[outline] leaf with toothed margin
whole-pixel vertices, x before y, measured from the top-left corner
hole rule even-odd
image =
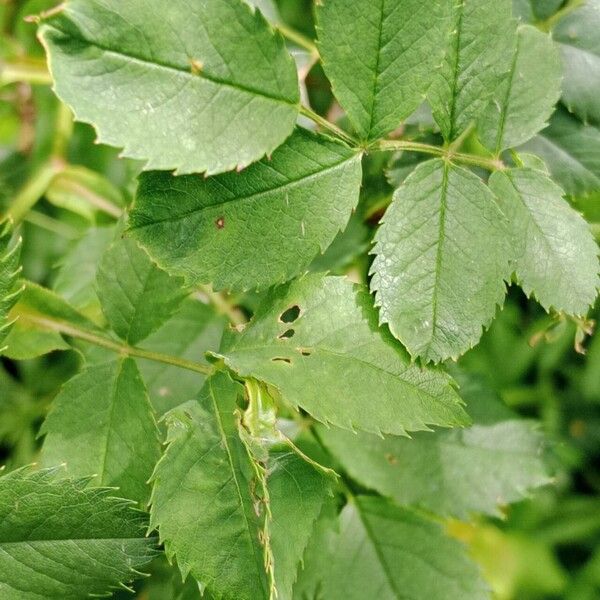
[[[499,398],[477,380],[460,377],[461,395],[467,402],[467,412],[473,417],[474,423],[470,428],[415,433],[411,439],[395,436],[379,437],[371,434],[347,432],[337,428],[319,427],[318,435],[348,475],[361,484],[393,499],[400,504],[416,506],[445,517],[468,519],[475,513],[502,516],[498,506],[523,499],[530,490],[550,483],[543,457],[544,438],[535,424],[520,419],[502,404]]]
[[[162,0],[69,0],[41,24],[39,36],[46,49],[57,95],[72,108],[77,119],[95,125],[100,142],[124,148],[123,155],[147,161],[145,169],[176,170],[180,173],[205,172],[212,174],[246,166],[278,147],[292,132],[299,109],[298,81],[294,62],[287,52],[281,35],[274,32],[260,12],[241,0],[215,0],[192,3],[186,0],[172,0],[167,4]]]
[[[391,600],[425,599],[432,600],[486,600],[490,598],[486,583],[482,580],[478,567],[469,557],[466,548],[458,541],[449,537],[441,525],[412,511],[397,506],[381,497],[357,496],[345,506],[339,518],[339,534],[334,537],[330,562],[326,568],[320,597],[328,599],[361,600],[372,598]]]
[[[432,160],[420,165],[397,191],[377,233],[372,272],[371,288],[375,293],[381,321],[388,324],[392,333],[405,345],[412,356],[435,362],[457,357],[478,342],[484,328],[490,324],[498,306],[503,303],[506,291],[504,280],[510,276],[509,260],[511,256],[506,219],[490,190],[474,173],[441,160]]]
[[[141,178],[136,200],[130,216],[131,233],[148,251],[161,267],[172,273],[183,274],[190,283],[212,283],[214,287],[240,289],[261,288],[287,280],[306,269],[318,253],[325,250],[348,221],[358,202],[362,171],[360,154],[341,144],[303,129],[299,129],[275,152],[270,160],[264,159],[241,172],[203,178],[196,175],[177,177],[161,172],[144,174]]]
[[[104,313],[112,329],[124,340],[130,344],[136,345],[166,322],[177,310],[190,291],[184,285],[183,278],[172,276],[157,266],[143,249],[132,238],[119,238],[104,253],[98,267],[96,280],[98,296]]]
[[[154,472],[151,505],[151,528],[157,528],[169,559],[175,556],[184,578],[190,573],[205,585],[209,593],[218,598],[234,598],[238,600],[266,600],[271,583],[266,573],[263,544],[266,513],[261,485],[253,470],[252,460],[238,433],[237,400],[244,389],[225,372],[218,372],[207,380],[198,400],[189,402],[173,410],[166,418],[169,425],[168,446]]]
[[[269,456],[267,481],[271,511],[271,532],[270,537],[274,560],[274,577],[278,600],[292,600],[293,586],[297,578],[304,553],[312,537],[315,523],[328,501],[332,501],[331,480],[295,452],[287,450],[273,450]]]
[[[284,399],[295,407],[300,407],[322,422],[334,424],[343,428],[397,434],[426,429],[428,425],[451,426],[468,424],[468,419],[450,378],[441,371],[412,364],[402,347],[384,330],[378,327],[377,315],[367,290],[361,287],[355,288],[347,279],[313,274],[275,289],[244,331],[226,333],[221,351],[217,356],[222,357],[228,366],[244,377],[254,377],[276,387]]]
[[[590,121],[600,126],[600,37],[598,33],[600,29],[600,0],[586,0],[576,9],[565,15],[557,24],[552,32],[553,38],[560,50],[564,64],[563,102],[569,109],[585,122]]]
[[[87,487],[89,479],[75,480],[58,478],[55,468],[39,471],[19,470],[0,477],[0,597],[12,600],[77,600],[91,596],[109,596],[116,588],[123,588],[142,575],[139,570],[148,564],[155,554],[156,538],[146,536],[147,523],[144,514],[134,509],[130,501],[112,497],[115,490]]]
[[[51,291],[31,282],[24,282],[21,294],[8,317],[15,322],[5,341],[7,347],[4,354],[10,358],[22,360],[38,357],[56,350],[69,350],[71,347],[60,332],[61,325],[68,324],[88,330],[102,332],[99,328],[62,298]]]
[[[550,37],[531,26],[522,26],[518,28],[517,41],[511,68],[479,121],[478,128],[481,140],[486,146],[497,154],[504,150],[524,143],[545,126],[560,96],[562,71],[558,52]]]
[[[452,32],[448,39],[444,61],[436,81],[429,92],[428,98],[435,119],[445,139],[451,142],[471,126],[479,117],[493,95],[504,74],[508,72],[515,41],[516,22],[511,17],[511,0],[458,0],[452,3],[451,28]]]
[[[452,0],[437,0],[431,3],[420,0],[385,1],[343,0],[328,0],[316,4],[317,28],[319,36],[319,47],[325,72],[331,82],[335,95],[361,138],[367,140],[379,139],[392,131],[421,104],[443,58],[444,44],[449,32]]]
[[[135,362],[129,358],[122,358],[103,364],[89,366],[66,383],[54,400],[50,412],[40,429],[45,438],[41,456],[42,464],[50,466],[66,462],[68,474],[78,477],[95,475],[94,484],[101,486],[116,486],[123,497],[142,502],[147,502],[150,490],[147,482],[160,456],[160,444],[157,430],[148,396]]]
[[[534,295],[546,310],[554,309],[574,315],[585,315],[596,299],[600,285],[598,256],[599,250],[588,223],[563,198],[564,192],[544,173],[534,169],[513,169],[492,174],[489,184],[511,222],[512,243],[515,259],[514,267],[518,281],[527,295]]]
[[[4,221],[0,223],[0,354],[6,349],[4,343],[8,335],[13,322],[9,315],[12,309],[16,303],[22,291],[22,286],[19,282],[19,277],[21,272],[20,261],[21,239],[12,244],[13,232],[11,221]]]
[[[568,194],[577,195],[583,195],[600,190],[600,129],[591,125],[586,125],[570,114],[563,108],[559,108],[551,118],[549,126],[538,135],[521,147],[523,151],[532,153],[542,158],[546,164],[554,180],[562,186]]]

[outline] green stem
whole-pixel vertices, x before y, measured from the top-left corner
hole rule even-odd
[[[282,35],[295,44],[309,51],[311,55],[318,59],[319,53],[315,43],[307,37],[286,25],[280,22],[276,27]]]
[[[20,223],[29,211],[45,193],[53,179],[63,168],[63,162],[51,159],[40,167],[26,183],[13,200],[5,216],[10,217],[16,223]]]
[[[94,345],[102,347],[122,355],[145,359],[208,375],[212,374],[213,370],[211,366],[164,354],[150,351],[128,345],[79,327],[71,323],[60,321],[48,316],[24,313],[19,313],[19,318],[27,321],[52,331],[85,341]]]
[[[545,20],[537,22],[536,25],[539,29],[545,32],[550,32],[559,21],[575,10],[582,6],[585,2],[585,0],[569,0],[562,8]]]
[[[221,314],[226,315],[233,326],[240,327],[247,324],[248,320],[242,310],[239,309],[224,293],[214,292],[211,286],[205,285],[199,286],[199,292],[205,296],[208,300],[217,310]]]
[[[373,148],[383,151],[410,151],[428,154],[445,158],[448,160],[470,165],[478,166],[491,171],[503,170],[505,166],[501,160],[457,152],[441,147],[416,142],[401,140],[382,140]]]
[[[300,109],[300,113],[313,121],[322,128],[328,131],[337,137],[341,138],[344,141],[352,146],[357,146],[361,145],[350,135],[334,124],[322,117],[307,106],[302,105]]]
[[[52,80],[47,68],[45,62],[33,59],[22,59],[22,60],[11,62],[0,61],[0,87],[6,85],[19,82],[42,85],[50,85]]]
[[[66,224],[43,213],[31,209],[23,219],[25,221],[53,233],[70,240],[74,240],[78,238],[80,234],[76,229]]]

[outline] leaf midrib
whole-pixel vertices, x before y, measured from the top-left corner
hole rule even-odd
[[[247,196],[237,196],[226,199],[221,202],[204,206],[199,206],[178,215],[170,215],[160,219],[153,219],[143,223],[135,223],[130,226],[130,230],[137,230],[154,226],[161,223],[171,223],[186,219],[192,215],[213,209],[219,208],[231,203],[251,201],[259,199],[264,196],[293,189],[338,169],[351,161],[355,160],[361,154],[353,154],[352,156],[344,158],[343,160],[326,168],[302,177],[295,179],[289,180],[282,184],[272,188],[254,193]],[[133,214],[135,218],[147,220],[148,214],[140,210],[137,214],[134,206]],[[168,189],[172,192],[172,187]]]
[[[299,107],[299,102],[293,102],[288,99],[248,86],[235,82],[226,80],[216,76],[207,74],[204,69],[195,74],[191,70],[191,64],[188,70],[180,66],[156,60],[152,61],[144,57],[120,50],[116,50],[98,42],[86,39],[84,36],[76,36],[71,32],[67,32],[53,24],[47,24],[43,27],[48,30],[53,30],[71,40],[94,47],[107,54],[142,64],[146,67],[157,69],[163,69],[185,75],[191,79],[201,79],[212,83],[218,85],[231,88],[243,93],[259,96],[265,99],[294,107]]]
[[[151,541],[153,537],[140,536],[142,537],[109,537],[105,538],[101,537],[87,537],[51,538],[47,539],[43,538],[37,539],[30,539],[12,542],[4,542],[0,541],[0,548],[2,548],[24,544],[74,542],[74,541],[81,542],[89,542],[112,541],[117,542],[140,541]]]

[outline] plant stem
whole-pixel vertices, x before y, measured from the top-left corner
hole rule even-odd
[[[545,32],[550,32],[558,22],[570,13],[582,6],[585,2],[585,0],[569,0],[562,8],[545,20],[537,22],[536,25],[539,29]]]
[[[213,372],[213,367],[173,356],[146,350],[128,345],[79,327],[73,324],[55,319],[49,316],[21,312],[18,317],[49,330],[91,343],[123,355],[145,359],[208,375]]]
[[[11,62],[0,61],[0,87],[6,85],[19,82],[42,85],[50,85],[52,80],[44,61],[32,59],[22,59],[22,60]]]
[[[329,131],[331,133],[340,138],[347,143],[355,147],[361,145],[353,137],[334,124],[322,117],[307,106],[302,105],[300,109],[300,113],[313,121],[322,128]]]
[[[374,148],[383,151],[410,151],[428,154],[446,158],[448,160],[481,167],[491,171],[503,170],[505,166],[501,160],[456,152],[446,148],[416,142],[400,140],[382,140]]]
[[[311,55],[318,59],[319,53],[315,44],[307,37],[286,25],[280,22],[276,27],[282,35],[295,44],[309,51]]]
[[[224,293],[214,292],[211,286],[203,285],[199,287],[199,292],[204,295],[213,306],[223,315],[227,316],[232,325],[239,327],[245,325],[248,321],[245,315]]]
[[[74,240],[78,238],[80,234],[76,229],[66,224],[43,213],[34,210],[30,210],[23,219],[23,220],[48,231],[70,240]]]
[[[51,159],[38,169],[19,192],[13,200],[5,216],[10,217],[15,223],[19,223],[44,194],[55,176],[64,168],[62,161]]]

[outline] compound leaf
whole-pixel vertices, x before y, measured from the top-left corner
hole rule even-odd
[[[558,43],[564,64],[563,101],[572,113],[576,113],[585,123],[589,120],[600,125],[600,38],[597,33],[600,28],[600,0],[587,0],[580,7],[568,14],[559,21],[553,32],[553,39]]]
[[[496,90],[499,82],[510,67],[510,58],[514,47],[516,26],[511,17],[511,0],[500,0],[493,2],[486,0],[459,0],[452,3],[451,30],[443,64],[436,83],[432,87],[429,94],[429,101],[435,118],[445,139],[451,141],[455,139],[477,120]]]
[[[88,480],[57,479],[55,470],[50,469],[37,472],[22,470],[13,472],[0,478],[0,597],[12,600],[79,600],[84,597],[109,595],[115,588],[122,587],[140,576],[139,570],[149,562],[155,553],[156,539],[145,536],[146,524],[143,514],[133,509],[129,501],[111,497],[112,490],[101,488],[86,488]]]
[[[451,0],[442,0],[426,4],[418,0],[364,2],[360,0],[328,0],[317,4],[319,45],[325,71],[332,84],[334,92],[360,137],[366,140],[381,138],[394,129],[422,103],[425,94],[433,81],[442,60],[444,45],[449,31]]]
[[[157,466],[153,478],[151,526],[158,529],[168,557],[175,557],[184,577],[189,573],[206,585],[207,590],[217,598],[234,598],[238,600],[266,600],[270,583],[267,578],[263,552],[265,510],[261,500],[260,485],[253,470],[252,460],[238,434],[237,399],[243,389],[225,373],[219,372],[207,380],[198,400],[189,402],[171,412],[167,449]]]
[[[520,284],[528,295],[533,294],[548,311],[552,308],[574,315],[584,315],[596,298],[599,284],[598,246],[586,221],[563,198],[563,191],[543,172],[533,169],[513,169],[492,174],[490,186],[497,196],[512,225],[515,271]]]
[[[117,486],[122,496],[143,502],[148,500],[149,490],[147,482],[160,456],[160,442],[146,391],[135,362],[128,357],[102,364],[91,366],[67,382],[53,402],[52,408],[40,431],[45,437],[42,453],[42,462],[47,466],[66,463],[69,474],[78,477],[97,475],[93,483],[103,486]]]
[[[467,402],[467,409],[474,419],[474,425],[466,429],[415,433],[411,439],[391,436],[383,438],[363,433],[356,434],[336,428],[319,428],[319,436],[350,476],[361,484],[392,498],[400,504],[417,506],[446,517],[468,519],[474,512],[500,516],[498,506],[522,499],[528,490],[550,483],[542,456],[543,438],[532,423],[517,419],[510,411],[498,418],[494,413],[502,412],[503,405],[497,399],[476,383],[461,388],[461,395]]]
[[[215,0],[193,4],[185,0],[173,0],[166,9],[163,0],[69,0],[62,9],[41,25],[40,37],[46,48],[57,95],[73,109],[76,117],[97,127],[100,141],[124,148],[124,156],[146,160],[146,169],[176,169],[181,173],[201,172],[217,173],[248,165],[278,147],[292,131],[299,110],[299,94],[295,64],[285,49],[283,38],[272,30],[263,16],[241,0]]]
[[[133,234],[157,261],[162,266],[170,271],[183,274],[192,282],[213,283],[215,287],[243,289],[266,286],[287,280],[305,269],[319,252],[323,252],[349,220],[351,211],[358,203],[361,178],[360,155],[343,145],[298,128],[290,139],[274,153],[271,160],[264,160],[239,173],[231,173],[205,179],[197,176],[175,177],[165,173],[150,173],[142,177],[130,223]]]
[[[418,166],[397,191],[376,235],[375,258],[372,267],[371,289],[375,292],[381,321],[388,324],[392,332],[407,348],[412,356],[420,356],[426,361],[439,361],[462,354],[479,340],[483,330],[493,319],[497,306],[503,302],[506,290],[503,278],[510,276],[506,221],[492,193],[475,174],[440,160],[433,160]]]
[[[467,423],[466,416],[449,378],[439,370],[423,368],[411,363],[400,345],[377,324],[377,315],[367,290],[356,288],[346,279],[313,274],[275,289],[244,332],[226,334],[220,355],[230,367],[244,377],[251,376],[277,387],[284,399],[295,407],[301,407],[320,421],[351,429],[398,434],[425,429],[428,425],[453,426]],[[372,391],[377,390],[375,400]]]
[[[155,264],[144,250],[132,238],[121,238],[112,244],[104,254],[99,264],[97,276],[97,292],[104,312],[113,330],[124,340],[131,344],[135,345],[157,329],[174,314],[187,294],[182,278],[171,276]]]
[[[479,124],[479,131],[482,142],[497,154],[504,150],[524,143],[545,126],[560,96],[562,71],[558,52],[549,36],[530,26],[521,26],[518,31],[517,42],[510,71],[497,91],[495,99],[488,105]]]
[[[441,526],[406,509],[400,508],[382,498],[359,496],[345,507],[340,516],[340,531],[332,558],[323,583],[323,598],[343,598],[349,600],[362,600],[373,595],[373,590],[377,590],[376,597],[385,599],[426,598],[433,600],[445,600],[449,598],[460,598],[464,600],[484,600],[489,598],[486,585],[480,577],[477,566],[470,560],[464,547],[457,541],[446,536]]]

